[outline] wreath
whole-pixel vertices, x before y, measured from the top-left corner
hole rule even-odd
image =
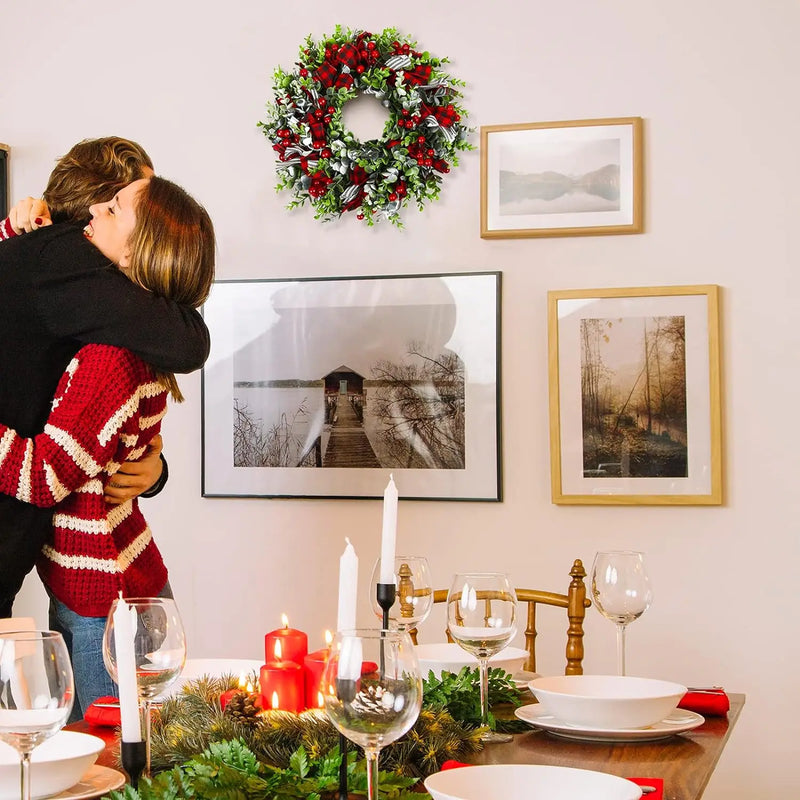
[[[438,198],[443,177],[458,163],[457,151],[475,149],[467,140],[470,130],[461,122],[467,113],[458,103],[464,82],[451,77],[440,68],[449,61],[418,50],[416,43],[390,27],[377,36],[365,31],[353,31],[336,26],[334,34],[316,42],[309,36],[301,49],[296,71],[286,72],[279,66],[274,73],[274,102],[267,105],[269,119],[259,123],[277,154],[278,191],[289,188],[295,197],[286,207],[292,209],[309,201],[315,210],[315,218],[326,221],[352,211],[370,227],[383,218],[402,228],[400,211],[413,200],[422,211],[426,201]],[[342,124],[342,107],[361,93],[376,96],[389,114],[382,138],[361,142]]]

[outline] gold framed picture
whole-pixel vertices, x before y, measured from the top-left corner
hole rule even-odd
[[[643,229],[643,202],[642,117],[617,118],[482,126],[480,131],[481,149],[481,238],[516,238],[641,233]]]
[[[557,504],[604,504],[719,505],[722,501],[720,381],[718,286],[711,285],[552,291],[548,293],[551,472],[552,501]]]

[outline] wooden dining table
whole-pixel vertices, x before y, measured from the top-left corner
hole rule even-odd
[[[627,778],[661,778],[664,782],[664,800],[700,800],[744,705],[744,694],[729,694],[730,708],[727,716],[707,717],[705,722],[695,729],[656,742],[594,742],[563,739],[544,731],[535,729],[514,735],[511,742],[488,745],[471,759],[474,764],[536,764],[583,768],[607,773]],[[118,742],[116,729],[91,726],[81,720],[66,727],[70,730],[93,734],[105,739],[107,746],[96,762],[100,765],[118,769]]]

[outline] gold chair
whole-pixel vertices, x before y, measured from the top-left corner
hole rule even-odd
[[[575,559],[570,572],[571,580],[566,594],[521,588],[515,590],[518,602],[527,604],[525,636],[525,649],[528,654],[524,666],[525,670],[536,672],[536,654],[535,649],[537,633],[536,626],[537,605],[544,605],[567,609],[568,620],[565,675],[583,674],[582,662],[584,655],[584,633],[583,624],[587,608],[591,607],[591,602],[586,596],[586,587],[584,581],[586,571],[580,559]],[[448,590],[434,590],[433,597],[434,604],[447,602]],[[483,599],[487,606],[486,615],[490,615],[491,597],[483,597],[479,595],[479,599]],[[413,641],[417,644],[417,628],[411,628],[409,632]],[[448,641],[453,642],[447,630]]]

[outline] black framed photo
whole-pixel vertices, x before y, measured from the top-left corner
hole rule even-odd
[[[9,207],[8,204],[8,161],[9,149],[8,145],[0,143],[0,218],[5,218],[8,214]]]
[[[501,495],[500,410],[500,272],[479,272],[424,275],[217,281],[203,311],[212,336],[212,350],[202,374],[203,496],[381,498],[390,471],[404,499],[500,501]]]

